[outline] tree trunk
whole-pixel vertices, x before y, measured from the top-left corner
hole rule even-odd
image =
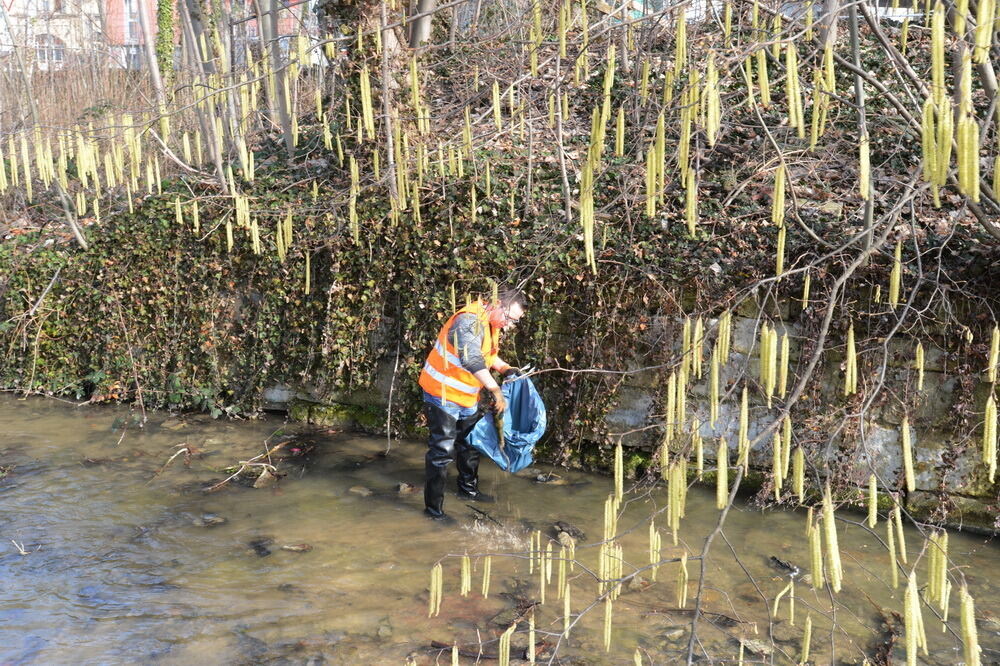
[[[410,48],[418,48],[430,37],[433,12],[436,7],[436,0],[418,0],[417,5],[417,16],[411,23],[411,29],[409,41]]]
[[[151,31],[150,20],[147,14],[146,2],[142,0],[137,0],[137,6],[139,25],[143,43],[142,47],[157,103],[158,111],[161,115],[165,113],[165,94],[156,51],[156,44],[158,40],[158,35],[155,39]],[[163,136],[165,142],[167,137]]]
[[[826,0],[825,5],[825,12],[821,24],[821,41],[824,45],[828,43],[835,43],[837,38],[837,23],[839,16],[841,5],[841,0]]]
[[[274,74],[273,99],[271,99],[271,112],[278,116],[282,131],[285,146],[289,159],[294,158],[294,143],[292,131],[289,102],[285,93],[285,81],[287,72],[283,62],[279,40],[280,36],[278,24],[280,5],[279,0],[255,0],[255,7],[257,12],[261,35],[268,49],[271,70]]]
[[[174,0],[157,0],[157,21],[156,52],[161,77],[164,87],[169,87],[173,79],[174,63],[174,30],[175,26],[174,5]]]

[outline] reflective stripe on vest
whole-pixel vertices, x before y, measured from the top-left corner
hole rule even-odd
[[[423,370],[436,380],[452,388],[467,394],[477,395],[479,391],[479,387],[471,387],[458,380],[452,378],[439,372],[428,363],[425,362]]]
[[[453,354],[444,347],[438,339],[435,343],[434,348],[444,359],[449,364],[458,366],[462,365],[460,358]]]

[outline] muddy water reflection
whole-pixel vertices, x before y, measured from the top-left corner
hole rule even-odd
[[[234,485],[207,495],[198,490],[225,476],[220,469],[261,452],[263,442],[284,425],[279,421],[232,423],[154,415],[144,431],[117,429],[124,411],[69,407],[56,401],[0,399],[0,466],[13,468],[0,483],[0,663],[407,663],[451,663],[426,649],[432,641],[470,643],[483,636],[487,656],[496,651],[495,638],[518,601],[537,598],[537,579],[522,556],[494,557],[490,597],[480,595],[481,560],[473,559],[473,594],[460,598],[458,558],[445,559],[445,598],[439,618],[426,618],[430,566],[448,553],[524,553],[531,528],[547,530],[558,519],[583,529],[589,542],[597,541],[610,479],[560,471],[567,485],[537,484],[530,478],[508,477],[484,463],[483,486],[501,499],[487,510],[503,525],[471,519],[473,512],[452,496],[445,507],[462,519],[459,528],[443,528],[422,518],[422,444],[401,443],[385,458],[383,439],[329,434],[312,435],[315,451],[280,465],[288,475],[275,487],[257,490]],[[874,605],[899,610],[903,592],[888,589],[886,556],[876,538],[857,527],[841,526],[846,581],[831,633],[829,596],[797,585],[796,625],[790,625],[785,604],[769,627],[768,603],[788,580],[767,564],[771,554],[808,568],[803,513],[764,513],[742,506],[731,513],[725,535],[713,549],[705,601],[721,626],[704,625],[699,635],[714,658],[734,658],[740,638],[760,642],[779,664],[798,658],[806,612],[814,614],[813,655],[817,663],[830,663],[832,634],[837,662],[860,663],[880,627]],[[637,646],[648,663],[677,663],[686,644],[688,615],[674,611],[676,567],[662,567],[658,582],[625,592],[615,607],[612,652],[602,650],[600,610],[590,613],[559,647],[564,663],[630,663]],[[977,600],[985,664],[1000,658],[1000,607],[994,583],[1000,573],[996,547],[984,539],[952,534],[951,549]],[[631,500],[621,520],[626,567],[647,565],[647,516],[662,494]],[[689,498],[681,545],[667,552],[696,551],[717,518],[712,492],[695,488]],[[957,641],[926,613],[931,663],[958,664]],[[561,606],[553,583],[538,617],[539,640],[561,628]],[[575,613],[591,601],[597,586],[580,567],[571,575]],[[180,457],[157,477],[156,473],[181,444],[201,452],[186,465]],[[597,548],[579,548],[578,557],[587,567],[596,567]],[[907,538],[913,562],[921,543],[912,529]],[[281,548],[302,544],[313,547],[304,553]],[[747,651],[747,663],[771,658]],[[29,555],[20,555],[10,540],[23,544]],[[413,484],[415,491],[399,493],[399,484]],[[526,638],[518,633],[512,643],[524,647]]]

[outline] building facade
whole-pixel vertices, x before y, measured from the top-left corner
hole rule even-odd
[[[140,6],[145,12],[154,39],[157,32],[157,0],[0,0],[8,14],[10,27],[0,20],[0,59],[10,58],[16,46],[28,67],[45,71],[59,69],[78,62],[98,60],[112,67],[140,69],[144,66],[141,50],[143,41],[139,17]],[[233,8],[229,0],[223,0],[225,28],[223,38],[231,41],[234,53],[258,42],[260,33],[254,13],[252,0],[247,0],[243,8]],[[278,0],[283,8],[279,18],[279,32],[282,36],[293,35],[303,29],[310,34],[315,32],[315,14],[311,10],[313,0],[299,4]],[[175,10],[175,44],[180,45],[179,16]]]

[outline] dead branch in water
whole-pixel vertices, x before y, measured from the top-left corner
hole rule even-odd
[[[287,440],[276,445],[270,449],[246,461],[239,461],[240,468],[237,471],[222,481],[202,491],[208,493],[214,492],[224,487],[227,483],[236,478],[250,467],[262,467],[272,472],[276,471],[276,467],[272,464],[268,462],[258,462],[264,458],[270,459],[272,454],[286,446],[291,440]]]

